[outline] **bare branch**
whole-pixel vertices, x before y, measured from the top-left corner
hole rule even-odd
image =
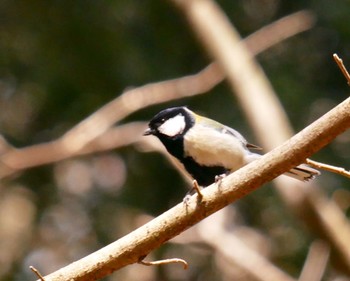
[[[263,184],[300,163],[330,142],[338,135],[350,127],[350,97],[339,105],[279,147],[274,150],[223,179],[220,183],[220,192],[218,192],[216,183],[202,190],[203,197],[202,201],[198,203],[196,194],[190,198],[187,204],[180,203],[150,222],[115,242],[45,277],[45,281],[56,280],[95,280],[103,277],[120,268],[132,263],[136,263],[150,252],[186,229],[213,213],[256,189]]]
[[[29,266],[30,269],[36,274],[40,281],[45,281],[44,277],[43,277],[39,271],[34,267],[33,266]]]
[[[343,168],[334,166],[327,164],[326,164],[309,159],[306,159],[306,163],[311,166],[315,168],[320,169],[326,170],[340,175],[350,178],[350,171],[348,171]]]
[[[185,260],[178,258],[170,258],[172,259],[167,259],[155,261],[146,261],[142,260],[137,263],[139,263],[146,266],[162,265],[176,263],[181,263],[183,266],[184,270],[188,269],[188,264]]]
[[[338,66],[342,72],[347,81],[347,83],[350,87],[350,75],[345,66],[342,59],[340,58],[339,57],[337,54],[333,54],[333,57],[336,62]]]

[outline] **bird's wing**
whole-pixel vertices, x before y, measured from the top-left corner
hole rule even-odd
[[[262,148],[256,145],[252,144],[248,142],[247,141],[239,132],[230,127],[226,126],[225,125],[221,132],[232,135],[237,138],[249,149],[258,150],[262,150]]]
[[[247,142],[247,140],[237,131],[230,127],[224,125],[218,122],[208,118],[204,117],[201,116],[201,124],[205,126],[209,126],[212,128],[213,128],[222,133],[230,135],[240,140],[243,145],[244,146],[249,149],[256,150],[262,150],[262,148],[258,146]]]

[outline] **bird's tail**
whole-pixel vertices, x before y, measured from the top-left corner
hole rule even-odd
[[[308,181],[314,178],[319,175],[320,175],[320,172],[318,170],[314,169],[309,166],[305,164],[302,164],[298,166],[293,168],[289,171],[283,174],[285,175],[303,181]]]
[[[300,164],[300,165],[293,168],[289,171],[283,174],[284,175],[297,179],[301,181],[307,181],[311,180],[317,176],[321,174],[317,169],[312,168],[306,164]],[[249,163],[256,160],[260,158],[262,156],[259,154],[253,153],[249,153],[246,157],[246,162]]]

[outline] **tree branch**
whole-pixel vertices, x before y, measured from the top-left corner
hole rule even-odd
[[[333,140],[337,136],[350,127],[350,98],[349,98],[289,140],[260,159],[242,168],[236,172],[223,179],[219,188],[214,184],[202,190],[203,198],[201,203],[197,204],[197,195],[192,196],[186,204],[181,203],[161,215],[150,222],[111,244],[51,274],[44,277],[46,281],[75,280],[96,280],[110,274],[114,271],[129,264],[136,263],[150,252],[191,226],[197,223],[204,218],[253,191],[263,184],[300,163]]]

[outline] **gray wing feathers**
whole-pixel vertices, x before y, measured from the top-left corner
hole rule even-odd
[[[248,143],[246,139],[237,131],[227,126],[223,126],[225,127],[222,130],[222,132],[228,134],[232,135],[241,141],[244,146],[249,149],[262,150],[260,147],[253,144]]]

